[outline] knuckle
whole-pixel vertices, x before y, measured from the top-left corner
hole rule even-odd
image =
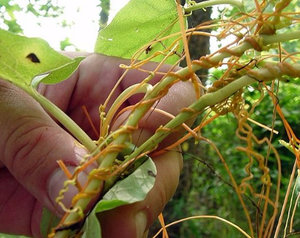
[[[48,152],[40,148],[42,147],[46,148],[47,142],[49,140],[47,131],[49,130],[49,126],[43,125],[36,125],[32,126],[32,118],[22,118],[22,122],[15,124],[15,127],[8,136],[6,142],[5,148],[6,152],[4,157],[5,159],[4,163],[9,170],[17,177],[22,178],[27,175],[32,173],[34,169],[37,169],[43,161],[42,158],[47,154],[44,154]]]

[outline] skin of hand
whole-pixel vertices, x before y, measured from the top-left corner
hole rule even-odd
[[[63,160],[70,170],[75,168],[86,151],[78,145],[73,137],[51,118],[37,102],[24,92],[6,81],[0,80],[0,228],[0,232],[5,233],[19,234],[36,237],[40,237],[40,223],[43,206],[61,216],[55,200],[61,188],[66,177],[57,164],[57,160]],[[87,57],[80,65],[77,71],[67,80],[56,85],[48,86],[43,85],[38,88],[40,92],[64,111],[83,129],[92,137],[96,139],[87,118],[82,111],[82,105],[86,106],[94,124],[99,126],[99,105],[103,103],[123,72],[118,66],[129,61],[111,57],[93,54]],[[141,237],[161,211],[176,189],[182,164],[181,152],[174,150],[154,158],[158,172],[154,188],[150,191],[145,200],[137,203],[117,208],[99,215],[103,237]],[[160,101],[156,107],[175,115],[184,107],[189,106],[195,99],[194,90],[190,82],[180,82],[170,88],[169,93]],[[169,120],[157,112],[152,112],[140,121],[139,130],[133,138],[136,143],[140,143],[151,135],[159,125],[163,124]],[[112,97],[111,102],[127,87],[143,79],[148,75],[140,71],[131,70],[119,86]],[[75,193],[71,188],[64,201],[68,204]],[[136,103],[139,98],[133,97],[126,102],[124,107]],[[149,63],[146,68],[153,69],[156,64]],[[176,138],[170,137],[163,143],[169,143]],[[161,76],[155,76],[152,82],[157,82]],[[167,71],[170,66],[164,66],[160,71]],[[86,180],[84,174],[80,180]]]

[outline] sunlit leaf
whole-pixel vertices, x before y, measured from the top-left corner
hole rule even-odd
[[[83,237],[87,238],[92,237],[101,238],[101,230],[100,225],[97,219],[96,214],[100,212],[110,210],[119,206],[127,204],[131,204],[140,201],[144,200],[149,191],[151,190],[154,184],[157,171],[154,162],[150,159],[149,159],[136,169],[131,175],[124,179],[116,183],[104,196],[102,200],[98,202],[98,203],[88,217],[84,229],[84,233]]]
[[[50,47],[47,42],[41,39],[37,38],[29,38],[17,35],[0,29],[0,78],[7,80],[11,82],[24,88],[24,87],[29,86],[33,77],[35,76],[59,67],[63,65],[71,62],[71,59],[60,54]]]
[[[35,76],[32,80],[31,84],[34,88],[35,87],[40,83],[49,84],[55,84],[60,82],[70,77],[73,72],[77,69],[80,63],[85,57],[80,57],[76,58],[69,63],[66,64],[62,66],[52,70],[49,72],[39,75]]]
[[[107,27],[100,31],[98,37],[94,51],[107,55],[125,58],[130,58],[139,50],[144,47],[139,58],[140,59],[144,59],[150,56],[156,52],[166,50],[165,53],[173,52],[178,54],[182,53],[182,45],[177,46],[172,44],[176,38],[180,38],[180,35],[175,36],[155,43],[152,42],[173,33],[180,33],[180,27],[178,21],[178,17],[175,0],[131,0],[115,17],[111,23]],[[180,58],[175,54],[166,61],[169,63],[174,63]],[[160,62],[164,56],[154,57],[153,61]]]

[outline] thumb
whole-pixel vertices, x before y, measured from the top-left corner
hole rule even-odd
[[[174,148],[174,149],[156,157],[152,158],[156,166],[157,172],[154,186],[143,201],[115,208],[115,209],[99,213],[98,217],[100,221],[102,233],[102,237],[117,238],[117,237],[130,238],[139,238],[146,237],[146,232],[160,213],[162,212],[165,205],[173,195],[178,185],[180,173],[183,161],[182,159],[182,155],[179,148]],[[138,143],[141,143],[151,136],[153,132],[146,130],[142,128],[133,134],[133,140]]]
[[[72,168],[78,165],[85,152],[83,149],[76,147],[74,139],[54,122],[47,113],[43,110],[39,104],[23,91],[8,83],[0,80],[0,129],[1,133],[0,140],[0,163],[4,165],[20,184],[44,205],[53,211],[57,211],[57,207],[55,200],[61,188],[66,177],[63,172],[58,167],[57,160],[63,160],[66,165]],[[77,192],[73,186],[65,196],[64,202],[69,203],[74,194]]]
[[[136,203],[119,207],[111,210],[99,213],[99,217],[102,231],[102,235],[104,238],[108,237],[113,238],[122,237],[127,238],[141,238],[146,236],[147,231],[155,219],[162,211],[164,207],[174,193],[178,184],[180,171],[182,164],[182,157],[180,152],[176,151],[169,151],[153,159],[157,168],[157,174],[154,186],[143,201]]]

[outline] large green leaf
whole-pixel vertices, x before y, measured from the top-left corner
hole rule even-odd
[[[17,35],[0,29],[0,78],[7,80],[15,84],[24,88],[30,86],[33,77],[40,74],[62,66],[71,62],[72,60],[60,54],[51,48],[48,43],[41,39],[37,38],[29,38],[22,36]]]
[[[131,0],[115,17],[111,23],[107,27],[100,31],[98,37],[95,48],[95,51],[102,54],[130,59],[138,50],[144,47],[144,49],[139,59],[144,59],[159,51],[169,48],[176,38],[180,37],[179,35],[159,42],[155,44],[150,42],[154,40],[159,39],[170,34],[180,32],[180,26],[178,20],[177,22],[178,17],[175,0]],[[171,64],[175,62],[180,58],[175,54],[166,61]],[[176,52],[180,54],[182,51],[182,45],[181,43],[177,49],[176,47]],[[159,62],[162,60],[163,56],[153,58],[153,61]]]
[[[87,219],[85,224],[83,238],[101,238],[101,230],[99,222],[96,216],[97,213],[104,211],[110,210],[119,206],[133,203],[144,200],[149,191],[151,190],[155,182],[155,178],[157,171],[154,162],[150,158],[136,169],[131,175],[124,179],[118,182],[106,193],[101,201],[99,201],[93,210],[89,215]]]

